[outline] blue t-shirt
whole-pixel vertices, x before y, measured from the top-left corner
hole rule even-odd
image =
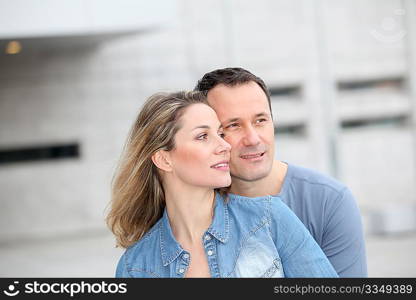
[[[202,241],[210,271],[212,277],[338,277],[336,272],[326,256],[305,227],[290,209],[277,197],[268,196],[252,198],[229,194],[229,201],[225,202],[222,196],[216,194],[213,221],[202,237]],[[120,259],[116,271],[116,277],[170,277],[179,278],[184,277],[192,259],[191,254],[181,247],[172,232],[166,208],[163,216],[142,238],[127,249]]]
[[[280,192],[278,195],[285,204],[293,211],[306,227],[319,245],[328,258],[340,277],[367,277],[366,253],[360,213],[355,200],[349,189],[344,185],[334,179],[313,170],[297,166],[288,163],[288,169]]]

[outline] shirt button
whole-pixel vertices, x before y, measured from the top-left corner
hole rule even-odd
[[[179,268],[179,273],[184,273],[185,270],[182,268],[180,270]]]
[[[183,256],[184,259],[188,259],[189,258],[189,254],[185,253]]]
[[[210,256],[213,254],[213,251],[210,250],[209,249],[207,253],[209,257]]]
[[[205,237],[206,240],[210,240],[212,238],[207,234]]]

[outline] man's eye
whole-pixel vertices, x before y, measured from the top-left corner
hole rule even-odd
[[[238,123],[232,123],[230,124],[225,127],[226,129],[233,128],[238,126]]]
[[[266,122],[268,120],[264,118],[263,118],[261,119],[256,120],[257,124],[258,123]]]

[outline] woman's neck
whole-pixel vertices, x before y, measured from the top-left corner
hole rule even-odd
[[[191,187],[181,184],[176,184],[174,185],[168,185],[165,189],[166,207],[170,224],[172,229],[173,234],[178,242],[184,247],[187,248],[199,243],[204,233],[212,223],[215,200],[214,202],[215,193],[213,189]]]

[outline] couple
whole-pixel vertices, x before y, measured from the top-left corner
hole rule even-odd
[[[317,172],[274,160],[274,131],[269,93],[263,81],[243,68],[224,68],[205,74],[194,91],[154,95],[146,101],[131,130],[113,182],[111,209],[106,221],[117,238],[118,245],[127,249],[119,260],[116,273],[118,277],[366,277],[365,249],[360,217],[354,198],[344,185]]]

